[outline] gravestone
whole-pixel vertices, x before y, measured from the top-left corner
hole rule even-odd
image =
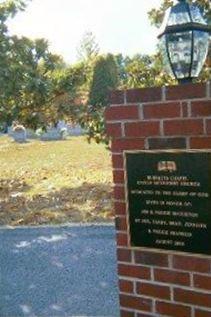
[[[14,127],[13,125],[12,131],[12,135],[14,139],[15,142],[22,143],[26,142],[27,138],[26,137],[26,128],[25,130],[24,126],[20,125],[15,125]]]

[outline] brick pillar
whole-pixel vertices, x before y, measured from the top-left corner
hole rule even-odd
[[[123,150],[190,149],[211,149],[211,95],[210,82],[206,84],[189,84],[160,88],[135,89],[124,91],[115,91],[110,94],[111,105],[107,109],[105,115],[108,135],[112,137],[112,153],[116,223],[117,250],[121,317],[159,317],[163,316],[184,317],[211,317],[211,257],[202,257],[189,254],[179,255],[172,251],[168,253],[162,253],[158,251],[133,249],[130,247],[127,226],[124,180],[123,155]]]

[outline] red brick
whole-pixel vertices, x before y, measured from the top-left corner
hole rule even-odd
[[[160,101],[162,98],[162,88],[154,87],[150,88],[146,88],[132,89],[126,91],[126,98],[128,103],[139,102],[145,102]]]
[[[206,290],[211,290],[211,276],[200,275],[196,274],[195,276],[194,274],[194,285],[196,288],[200,288]]]
[[[182,119],[178,120],[172,120],[164,121],[164,134],[167,135],[198,135],[203,134],[203,120],[195,119],[186,119],[180,120]]]
[[[166,286],[155,285],[153,284],[140,282],[140,284],[138,281],[137,286],[137,293],[144,296],[148,296],[156,298],[166,299],[170,299],[170,288]]]
[[[188,271],[192,271],[204,273],[209,273],[210,271],[210,262],[209,260],[204,258],[200,258],[185,256],[175,255],[173,258],[173,266],[174,268]]]
[[[164,254],[155,253],[151,252],[141,251],[135,251],[135,262],[139,264],[142,264],[156,266],[167,267],[168,265],[168,255]]]
[[[125,150],[139,150],[144,149],[144,139],[140,139],[136,138],[135,139],[131,138],[132,139],[117,139],[113,140],[112,145],[112,152],[121,152]]]
[[[115,186],[114,189],[114,198],[117,200],[124,200],[125,198],[125,191],[124,186]]]
[[[113,169],[114,168],[123,168],[123,163],[124,165],[123,161],[123,158],[122,154],[118,154],[114,155],[113,153],[112,158]]]
[[[113,173],[113,180],[115,184],[124,184],[124,171],[122,170],[123,171],[119,170],[114,170]]]
[[[124,103],[124,91],[120,90],[114,90],[116,91],[111,91],[109,94],[109,103],[112,104],[120,104]]]
[[[117,233],[116,236],[117,246],[128,246],[128,238],[127,234],[121,233]]]
[[[117,231],[126,231],[127,229],[127,221],[125,217],[116,217],[115,220],[115,226]]]
[[[133,282],[120,279],[119,282],[119,288],[120,292],[127,293],[133,293]]]
[[[120,306],[127,308],[132,308],[135,310],[139,310],[148,311],[148,312],[152,310],[152,301],[149,299],[138,297],[126,295],[121,294],[120,297]]]
[[[211,137],[194,137],[190,139],[190,148],[195,149],[210,149],[211,147]]]
[[[198,292],[191,290],[186,290],[177,288],[175,289],[174,290],[174,300],[176,300],[176,301],[188,304],[192,304],[194,305],[207,307],[211,308],[211,293],[206,293],[208,294]]]
[[[142,122],[130,123],[126,123],[125,126],[125,133],[126,137],[140,137],[160,135],[160,125],[159,121],[151,121],[153,122],[147,121],[140,121]]]
[[[198,101],[192,102],[191,107],[191,115],[192,117],[205,116],[211,116],[211,100],[206,100],[204,101]]]
[[[181,103],[182,111],[182,116],[185,117],[183,118],[188,117],[188,103],[187,102],[183,102]]]
[[[117,249],[117,260],[120,262],[131,262],[132,259],[131,250],[127,249]]]
[[[129,265],[123,264],[119,264],[118,267],[118,271],[120,276],[135,278],[144,279],[149,280],[151,275],[150,274],[150,268],[142,266]]]
[[[121,124],[119,123],[112,123],[114,124],[108,123],[110,124],[106,124],[106,132],[108,136],[115,137],[122,137],[122,135]]]
[[[180,138],[176,137],[174,138],[152,138],[148,139],[149,148],[150,150],[167,149],[182,149],[186,148],[186,139],[184,138]]]
[[[207,311],[196,309],[195,311],[195,315],[193,316],[198,317],[210,317],[211,315],[211,311]]]
[[[191,315],[191,308],[186,306],[181,305],[172,303],[169,303],[158,301],[156,303],[156,312],[163,315],[167,316],[176,317],[190,317]]]
[[[166,99],[169,100],[177,100],[186,99],[205,98],[206,96],[206,84],[202,83],[196,84],[189,83],[187,84],[180,85],[174,86],[166,87]]]
[[[176,271],[163,269],[154,269],[154,276],[155,280],[161,282],[169,284],[188,285],[190,285],[190,276],[188,273]]]
[[[106,121],[117,120],[123,120],[136,119],[136,121],[139,117],[139,111],[138,106],[134,105],[130,105],[132,106],[120,106],[110,107],[106,108],[105,115]]]
[[[211,134],[211,119],[207,119],[209,120],[206,120],[206,132],[207,134]]]
[[[114,204],[115,210],[115,214],[118,215],[124,215],[125,217],[126,213],[126,204],[122,202],[115,202]]]
[[[179,103],[177,102],[172,102],[174,103],[170,103],[152,104],[144,105],[143,110],[145,120],[146,119],[157,119],[172,118],[181,117],[181,107]]]
[[[135,317],[135,312],[123,310],[120,310],[120,317]]]

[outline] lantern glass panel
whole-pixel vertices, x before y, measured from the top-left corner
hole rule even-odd
[[[191,22],[191,17],[188,4],[184,1],[185,2],[181,2],[171,8],[170,14],[168,20],[167,26],[179,25],[189,23]]]
[[[205,32],[201,31],[194,31],[194,47],[193,62],[191,74],[191,77],[198,77],[199,74],[203,66],[204,62],[205,62],[209,47],[209,34]]]
[[[170,73],[170,76],[174,77],[174,75],[170,66],[170,64],[166,48],[166,35],[163,35],[161,39],[159,45],[160,50],[163,58],[163,62],[165,70],[169,75]]]
[[[186,78],[190,77],[191,54],[192,50],[192,31],[186,31],[188,32],[183,32],[177,33],[167,34],[167,42],[170,60],[175,74],[178,79]]]
[[[187,11],[181,11],[179,12],[175,11],[171,11],[171,13],[170,13],[167,25],[170,26],[175,25],[179,25],[183,24],[191,22],[190,21],[190,17]]]
[[[199,7],[195,5],[189,5],[191,17],[193,22],[198,23],[200,23],[206,25],[206,22],[203,16]]]

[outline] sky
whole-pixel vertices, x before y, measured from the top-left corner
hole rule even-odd
[[[147,13],[151,8],[158,7],[162,0],[32,0],[27,7],[25,11],[17,14],[9,24],[9,29],[11,34],[23,35],[32,38],[46,38],[49,42],[51,52],[62,55],[67,62],[74,63],[77,59],[77,48],[85,32],[90,31],[95,35],[97,44],[99,44],[101,53],[120,53],[131,56],[137,53],[146,53],[150,54],[154,52],[157,42],[157,35],[158,31],[150,25]]]

